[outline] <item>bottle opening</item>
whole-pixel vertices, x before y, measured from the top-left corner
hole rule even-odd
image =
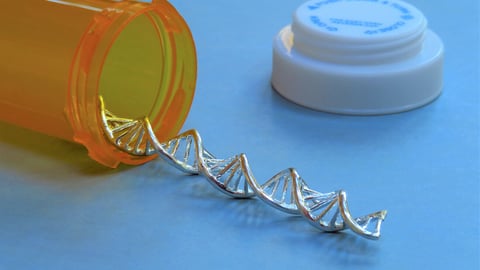
[[[146,13],[138,16],[125,26],[111,46],[106,57],[100,77],[99,86],[99,92],[108,106],[108,110],[131,119],[135,119],[145,117],[154,118],[159,110],[165,95],[165,88],[162,92],[162,82],[165,82],[164,73],[165,56],[163,49],[162,39],[151,19],[152,14]]]
[[[154,4],[138,3],[122,3],[122,9],[106,9],[94,19],[85,34],[79,47],[72,69],[71,82],[70,103],[67,107],[67,114],[73,128],[75,136],[74,140],[86,146],[92,158],[105,165],[115,167],[120,163],[135,164],[144,163],[153,157],[137,156],[126,153],[117,148],[107,140],[102,120],[99,98],[101,96],[108,111],[130,119],[149,118],[152,128],[160,140],[166,139],[177,135],[187,116],[193,99],[196,77],[196,57],[193,39],[186,23],[174,8],[167,1],[159,1]]]

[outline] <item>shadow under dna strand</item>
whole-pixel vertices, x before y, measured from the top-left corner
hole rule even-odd
[[[200,175],[176,174],[172,169],[172,178],[164,179],[165,183],[173,186],[177,196],[183,198],[186,208],[177,211],[194,215],[209,216],[201,222],[210,223],[212,218],[217,226],[228,227],[230,231],[236,228],[238,235],[249,233],[257,233],[258,229],[264,234],[271,235],[295,249],[307,249],[327,257],[331,264],[350,264],[369,265],[374,263],[374,256],[378,250],[378,246],[367,239],[358,237],[349,231],[331,232],[320,231],[307,224],[301,215],[290,215],[277,210],[273,209],[257,198],[244,199],[233,198],[219,192]],[[171,167],[167,164],[159,160],[152,162],[150,166],[161,167],[168,171]],[[295,243],[295,245],[288,244],[288,242]]]
[[[274,211],[267,205],[255,198],[233,198],[219,192],[201,176],[197,175],[182,174],[177,172],[177,175],[168,173],[163,180],[165,184],[169,184],[171,189],[176,193],[176,196],[184,201],[183,205],[191,206],[190,210],[184,209],[179,211],[185,211],[200,212],[204,212],[204,214],[222,220],[225,226],[231,227],[248,228],[252,229],[267,228],[280,222],[287,221],[290,216],[279,211]],[[164,167],[170,166],[161,160],[152,161],[149,169],[156,168],[162,172]],[[174,168],[165,168],[166,172]]]
[[[362,267],[371,267],[377,263],[379,250],[379,246],[366,239],[357,237],[349,232],[344,231],[335,233],[330,233],[320,232],[312,230],[310,234],[304,234],[303,236],[300,234],[292,235],[287,239],[290,241],[294,241],[299,247],[302,246],[306,250],[310,250],[310,252],[320,254],[318,260],[336,267],[336,268],[349,266]]]
[[[178,178],[178,182],[172,179],[183,200],[182,207],[176,210],[188,216],[192,215],[197,216],[196,220],[201,223],[200,227],[214,226],[223,230],[227,230],[236,237],[243,238],[246,234],[254,238],[249,241],[257,242],[262,241],[262,245],[275,245],[275,249],[284,249],[288,252],[297,252],[301,249],[302,258],[311,258],[318,261],[319,265],[331,265],[335,267],[348,266],[346,265],[369,266],[375,264],[378,251],[378,244],[357,236],[349,231],[330,233],[317,230],[305,222],[301,216],[292,216],[277,210],[272,209],[257,198],[245,199],[231,198],[218,192],[208,183],[198,176],[185,176],[186,180]]]

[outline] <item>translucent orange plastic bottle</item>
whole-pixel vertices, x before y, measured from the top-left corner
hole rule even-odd
[[[194,43],[188,27],[177,11],[166,0],[139,1],[70,0],[24,0],[2,2],[0,12],[0,120],[31,129],[43,133],[85,145],[91,157],[106,166],[115,167],[120,163],[137,164],[147,161],[153,157],[133,156],[116,149],[104,136],[99,110],[99,94],[103,97],[110,111],[122,116],[133,118],[148,116],[159,139],[171,137],[177,134],[186,118],[193,98],[196,78],[196,59]]]

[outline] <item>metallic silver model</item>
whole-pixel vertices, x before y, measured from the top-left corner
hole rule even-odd
[[[323,231],[332,232],[349,229],[358,234],[369,239],[379,239],[382,221],[386,218],[387,211],[383,210],[357,218],[351,216],[348,206],[346,193],[342,190],[326,193],[322,193],[311,189],[293,168],[282,171],[261,185],[253,175],[245,155],[241,154],[225,159],[217,158],[203,147],[201,138],[196,130],[189,130],[165,142],[159,142],[153,131],[148,118],[134,120],[118,117],[106,110],[102,98],[100,98],[101,113],[105,134],[109,141],[119,149],[132,155],[157,155],[184,173],[204,175],[215,188],[228,195],[237,198],[248,198],[256,196],[268,204],[277,209],[290,214],[301,215],[313,226]]]

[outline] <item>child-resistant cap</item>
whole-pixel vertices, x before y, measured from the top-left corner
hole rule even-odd
[[[273,53],[272,85],[282,96],[298,104],[317,110],[345,114],[369,115],[395,113],[409,110],[425,105],[439,96],[442,88],[443,58],[443,44],[439,37],[427,28],[427,21],[423,14],[415,7],[402,1],[394,0],[313,0],[303,4],[294,12],[292,24],[283,28],[274,40]]]

